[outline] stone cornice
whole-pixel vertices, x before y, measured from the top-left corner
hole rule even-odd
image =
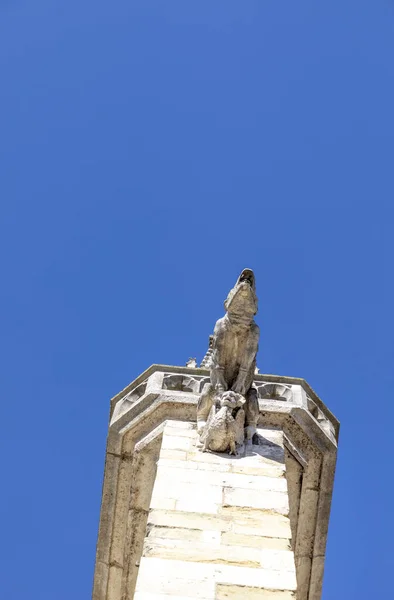
[[[265,383],[280,384],[292,386],[299,386],[303,389],[307,396],[316,406],[322,413],[327,420],[331,423],[336,441],[338,441],[340,425],[338,420],[322,401],[305,379],[295,377],[270,374],[263,374],[259,373],[254,376],[254,383],[258,386]],[[168,374],[181,375],[200,378],[209,378],[209,369],[174,366],[169,365],[153,364],[142,373],[111,399],[110,404],[110,417],[112,417],[115,406],[117,403],[135,390],[142,384],[148,380],[153,373],[159,372]]]

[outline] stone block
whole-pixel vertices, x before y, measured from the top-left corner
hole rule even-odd
[[[245,489],[251,489],[265,491],[276,491],[286,493],[287,491],[286,479],[282,477],[270,477],[236,473],[209,471],[195,468],[196,462],[189,469],[190,461],[183,461],[179,464],[172,460],[172,465],[176,464],[178,466],[168,466],[164,463],[159,461],[160,467],[158,471],[158,476],[156,481],[165,482],[168,486],[169,482],[174,482],[175,485],[180,482],[201,485],[210,485],[228,487],[239,487]]]
[[[140,592],[136,592],[132,600],[170,600],[175,598],[177,600],[196,600],[191,596],[184,596],[179,595],[175,596],[172,593],[171,595],[159,593]],[[212,600],[212,597],[210,597],[203,600]]]
[[[228,565],[215,565],[215,579],[218,584],[229,584],[254,587],[273,590],[284,590],[295,591],[297,587],[295,571],[288,571],[272,570],[263,568],[235,567]]]
[[[172,498],[167,498],[162,496],[158,494],[153,494],[152,496],[151,503],[150,505],[151,509],[160,508],[158,509],[175,510],[176,500]]]
[[[165,430],[170,429],[175,429],[179,431],[184,430],[189,430],[196,431],[196,424],[192,422],[183,421],[179,420],[167,419],[165,425]]]
[[[294,553],[290,550],[282,550],[262,549],[261,551],[260,558],[262,567],[271,570],[285,571],[289,571],[295,573]]]
[[[158,462],[158,466],[174,468],[175,469],[198,470],[207,472],[211,471],[220,472],[231,472],[231,463],[218,465],[206,463],[201,463],[190,460],[185,460],[180,463],[179,460],[173,460],[166,458],[161,457]]]
[[[110,593],[115,597],[121,595],[122,577],[122,568],[119,566],[111,565],[109,569],[108,585],[108,589]]]
[[[266,536],[239,534],[231,531],[229,532],[224,532],[221,537],[222,544],[226,544],[232,546],[244,546],[253,548],[283,550],[291,550],[290,542],[288,538],[264,537]]]
[[[280,429],[270,428],[257,427],[256,432],[262,442],[267,441],[271,442],[278,445],[282,447],[284,446],[284,441],[283,430]]]
[[[158,539],[172,540],[173,545],[176,546],[177,544],[176,540],[182,541],[206,543],[212,546],[219,546],[221,541],[221,532],[217,530],[201,529],[167,526],[159,525],[161,526],[151,525],[149,528],[149,532],[146,540],[150,542],[155,539],[160,538]]]
[[[248,489],[225,487],[223,494],[223,506],[253,508],[272,511],[284,515],[288,515],[289,509],[288,497],[286,493],[265,491],[263,492]]]
[[[189,460],[200,463],[225,464],[229,462],[227,455],[220,454],[216,454],[209,452],[203,452],[197,449],[193,451],[192,450],[187,453],[187,460]]]
[[[228,461],[220,463],[201,462],[195,461],[188,459],[187,463],[196,466],[197,470],[200,470],[205,472],[214,471],[218,473],[225,472],[231,472],[231,463]]]
[[[170,435],[165,433],[163,436],[162,450],[188,451],[192,449],[194,444],[194,440],[189,437],[185,437],[181,435]]]
[[[168,459],[176,461],[182,460],[186,460],[187,458],[187,452],[179,450],[174,450],[164,449],[162,448],[160,452],[160,460],[163,459]]]
[[[268,590],[246,586],[230,585],[224,585],[220,584],[217,586],[215,600],[295,600],[295,593],[287,591]]]
[[[263,475],[255,475],[235,473],[231,473],[221,476],[219,474],[218,478],[225,487],[229,487],[236,488],[256,490],[264,492],[269,491],[280,492],[287,493],[287,486],[286,479],[282,477],[267,477]]]
[[[172,425],[177,422],[171,421],[166,424],[164,431],[164,435],[168,436],[179,437],[187,437],[194,440],[197,440],[197,433],[195,428],[188,428],[176,427]]]
[[[271,513],[267,511],[262,511],[251,509],[227,506],[229,507],[222,507],[219,514],[225,519],[230,520],[232,526],[231,530],[235,533],[245,535],[291,539],[291,531],[289,518],[277,513]]]
[[[207,563],[211,564],[216,563],[230,564],[234,566],[246,566],[258,569],[261,565],[262,550],[255,548],[251,548],[240,546],[229,546],[193,541],[192,543],[186,539],[182,540],[178,539],[176,543],[171,539],[156,538],[152,540],[149,536],[145,541],[144,556],[195,562],[200,564]],[[270,564],[277,564],[278,560],[275,551],[270,551],[274,554],[270,559]]]
[[[284,464],[269,464],[261,462],[253,464],[238,463],[238,461],[232,462],[229,470],[233,473],[236,473],[252,475],[270,477],[284,477],[286,468]]]
[[[213,501],[208,497],[197,497],[192,495],[190,496],[184,497],[176,501],[175,509],[179,511],[190,512],[197,512],[200,510],[204,513],[214,514],[218,513],[220,504]]]
[[[208,482],[204,483],[204,479],[201,477],[201,484],[196,481],[189,481],[186,475],[184,479],[175,477],[171,474],[170,478],[168,475],[168,469],[163,473],[159,470],[154,486],[153,494],[155,495],[159,494],[160,496],[178,499],[201,497],[202,501],[204,498],[211,499],[217,503],[221,502],[222,496],[222,486],[218,485],[219,482],[213,483]]]
[[[166,510],[151,510],[148,519],[148,524],[157,525],[173,528],[177,527],[186,529],[224,531],[222,532],[230,531],[232,524],[231,517],[227,518],[214,514],[203,514],[199,512],[185,512]]]
[[[136,592],[167,594],[176,598],[180,596],[190,597],[194,599],[206,600],[215,598],[215,574],[214,565],[196,563],[156,558],[142,557],[139,570]]]

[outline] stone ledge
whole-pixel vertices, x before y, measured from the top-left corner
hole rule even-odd
[[[209,369],[171,366],[153,364],[125,388],[111,399],[110,418],[113,419],[119,409],[119,402],[124,403],[126,410],[154,391],[162,393],[164,391],[181,394],[200,395],[202,388],[202,384],[209,380]],[[292,377],[267,374],[255,374],[254,383],[259,392],[260,403],[264,399],[276,402],[290,402],[302,405],[309,410],[313,416],[333,439],[337,442],[339,433],[339,422],[314,391],[304,379]],[[184,385],[182,383],[182,377],[188,382]],[[170,385],[171,378],[175,381]]]

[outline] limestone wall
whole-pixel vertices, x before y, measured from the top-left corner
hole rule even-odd
[[[181,421],[166,421],[148,518],[147,529],[134,600],[190,600],[198,598],[202,600],[247,599],[286,600],[295,599],[296,577],[289,516],[289,503],[285,470],[283,435],[282,430],[270,428],[258,430],[260,444],[252,446],[242,456],[236,457],[202,452],[196,448],[197,437],[195,424]]]

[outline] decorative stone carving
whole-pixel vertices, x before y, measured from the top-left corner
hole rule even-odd
[[[124,413],[136,402],[145,394],[147,385],[147,380],[146,380],[136,387],[128,394],[116,405],[112,419],[116,419]]]
[[[172,374],[164,374],[162,389],[177,391],[196,393],[198,393],[200,389],[200,378],[189,376],[180,375]]]
[[[189,359],[186,364],[186,367],[191,368],[197,368],[197,363],[196,358],[189,358]]]
[[[200,437],[203,451],[210,450],[216,452],[227,452],[236,456],[236,447],[242,445],[244,441],[245,412],[243,408],[246,401],[243,396],[232,391],[226,391],[221,396],[219,402],[220,406],[217,408],[215,404],[212,407],[205,427]]]
[[[209,340],[208,349],[200,365],[201,369],[202,368],[210,369],[211,367],[212,362],[213,344],[213,335],[209,335]]]
[[[273,383],[264,383],[256,386],[259,394],[259,398],[263,399],[268,398],[284,401],[289,401],[292,397],[292,391],[291,386],[283,384]]]
[[[335,441],[335,429],[333,425],[327,418],[322,411],[316,404],[308,394],[307,397],[307,406],[309,411],[319,424],[320,426],[333,441]]]
[[[206,384],[209,384],[210,380],[210,378],[208,377],[202,377],[200,380],[200,387],[199,392],[201,393],[203,390]]]
[[[258,350],[259,334],[259,328],[254,321],[254,317],[257,312],[258,302],[255,289],[255,279],[253,271],[249,269],[244,269],[238,279],[234,287],[229,293],[224,304],[226,311],[225,316],[217,321],[212,338],[210,338],[210,347],[204,361],[209,364],[210,372],[210,382],[204,388],[198,403],[197,416],[198,430],[201,436],[201,440],[205,440],[212,422],[208,423],[208,417],[212,414],[210,410],[215,409],[215,416],[219,414],[225,415],[230,423],[230,409],[234,411],[236,407],[231,408],[232,396],[227,396],[223,403],[223,396],[225,392],[230,391],[245,398],[244,406],[245,420],[245,430],[247,439],[251,440],[255,432],[259,413],[258,397],[256,388],[252,385],[256,367],[256,355]],[[210,449],[210,444],[205,445],[205,449]]]

